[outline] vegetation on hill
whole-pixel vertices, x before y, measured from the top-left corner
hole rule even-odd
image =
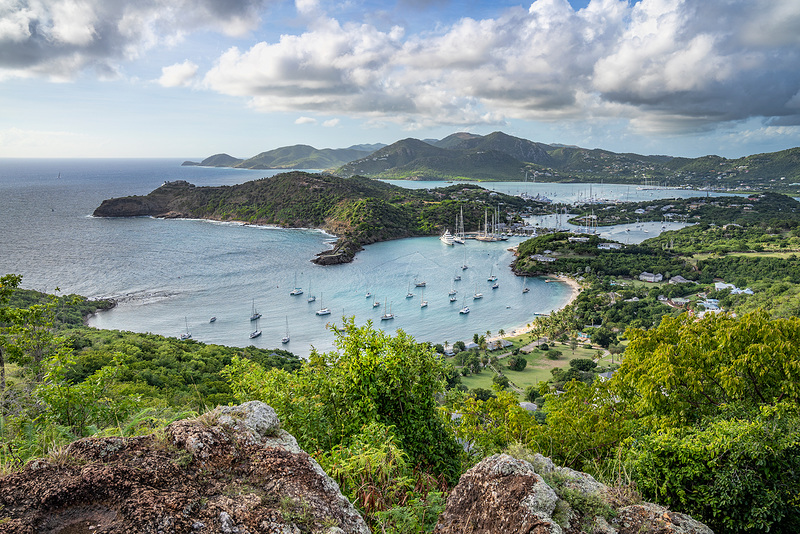
[[[321,253],[315,261],[323,264],[348,262],[364,244],[406,237],[442,234],[445,228],[453,229],[457,217],[463,208],[465,229],[476,231],[484,219],[484,211],[502,205],[507,220],[519,219],[520,211],[542,205],[521,198],[488,191],[473,185],[458,185],[436,190],[413,190],[358,176],[347,179],[325,174],[291,172],[233,186],[198,187],[183,181],[167,183],[147,195],[105,200],[93,215],[109,217],[130,216],[183,217],[242,221],[255,224],[321,228],[336,234],[339,239],[333,251]]]

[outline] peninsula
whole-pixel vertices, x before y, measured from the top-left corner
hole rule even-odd
[[[486,210],[493,211],[502,205],[502,220],[521,220],[521,211],[531,212],[543,208],[543,204],[521,198],[488,191],[476,185],[461,184],[439,189],[407,189],[364,177],[343,178],[330,175],[295,171],[232,186],[198,187],[185,181],[167,182],[147,195],[107,199],[93,212],[95,217],[120,217],[149,216],[163,218],[196,218],[223,221],[239,221],[250,224],[273,225],[289,228],[318,228],[339,236],[333,250],[321,252],[311,261],[323,265],[347,263],[367,244],[407,237],[437,235],[454,226],[463,209],[464,228],[477,230],[484,220]]]

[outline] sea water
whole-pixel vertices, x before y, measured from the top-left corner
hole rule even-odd
[[[166,181],[182,179],[197,185],[232,185],[281,172],[180,166],[180,160],[41,160],[5,159],[0,161],[0,273],[23,274],[23,288],[116,299],[117,306],[90,319],[90,326],[176,336],[189,330],[194,340],[236,346],[278,347],[288,330],[290,342],[282,347],[304,357],[313,347],[323,351],[333,348],[332,324],[341,324],[342,317],[354,317],[359,325],[371,320],[376,327],[392,332],[401,328],[418,340],[439,343],[471,339],[474,333],[509,331],[564,305],[571,292],[565,284],[515,277],[508,268],[514,257],[510,250],[521,238],[495,243],[468,241],[466,245],[446,246],[435,237],[405,239],[369,245],[350,264],[322,267],[309,263],[316,253],[330,248],[333,237],[317,230],[283,229],[196,220],[163,220],[144,217],[112,219],[90,217],[105,198],[146,194]],[[528,190],[554,196],[554,184],[537,184]],[[570,184],[563,196],[580,195],[586,184]],[[490,184],[494,189],[511,191],[520,184]],[[263,315],[257,323],[248,320],[254,307]],[[399,185],[433,187],[433,183],[403,182]],[[394,313],[394,320],[380,321],[383,311]],[[487,280],[490,275],[498,276],[497,290]],[[302,296],[289,295],[296,285],[303,289]],[[329,316],[315,314],[322,306],[331,310]],[[449,291],[456,290],[457,302],[449,302]],[[263,332],[257,339],[248,335],[257,328]],[[458,313],[465,304],[470,307],[470,314]],[[483,299],[472,300],[475,292],[483,293]],[[660,198],[671,193],[656,190]],[[524,282],[531,291],[522,293]]]

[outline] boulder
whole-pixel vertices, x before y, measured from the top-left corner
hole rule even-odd
[[[435,534],[481,534],[500,533],[533,534],[714,534],[708,527],[686,515],[669,511],[655,504],[622,502],[617,495],[590,475],[555,465],[550,459],[538,454],[527,457],[529,461],[514,458],[506,453],[486,458],[465,473],[448,497],[445,508],[436,525]]]
[[[292,436],[280,429],[278,419],[271,407],[259,402],[251,402],[235,407],[221,407],[196,419],[179,421],[152,435],[128,438],[86,438],[72,443],[65,449],[28,464],[23,470],[0,478],[0,533],[141,533],[164,534],[189,532],[242,534],[319,532],[328,534],[349,533],[368,534],[369,530],[361,516],[339,490],[338,486],[309,455],[301,450]]]

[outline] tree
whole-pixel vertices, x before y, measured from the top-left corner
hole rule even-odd
[[[578,344],[578,342],[576,338],[572,337],[569,340],[569,345],[573,353],[573,356]]]
[[[509,378],[507,376],[500,374],[496,374],[492,380],[493,386],[500,390],[504,390],[509,386],[510,382]]]
[[[459,340],[453,344],[454,349],[458,349],[460,351],[464,351],[466,347],[464,341]]]
[[[604,327],[599,327],[594,329],[592,333],[591,338],[591,342],[604,348],[608,348],[609,344],[616,342],[616,334],[612,333],[611,331]]]
[[[508,367],[515,371],[522,371],[526,368],[527,364],[527,360],[523,357],[519,356],[512,356],[508,358]]]
[[[440,416],[434,396],[444,391],[447,368],[443,359],[428,346],[416,342],[401,330],[393,337],[373,327],[371,321],[359,328],[351,318],[345,319],[342,327],[334,329],[335,351],[323,353],[313,350],[307,363],[296,373],[275,370],[267,371],[240,358],[234,358],[225,373],[239,401],[258,399],[270,404],[278,413],[285,429],[295,435],[305,450],[328,450],[358,434],[365,425],[373,421],[393,428],[399,444],[416,466],[455,481],[459,472],[462,451],[448,427],[449,422]]]
[[[593,360],[585,358],[578,358],[576,359],[572,359],[569,363],[571,367],[584,372],[593,370],[597,365]]]
[[[745,408],[774,404],[780,401],[799,403],[800,399],[800,318],[771,320],[765,311],[758,311],[736,318],[723,314],[707,315],[699,322],[685,314],[677,318],[665,317],[659,326],[650,330],[629,330],[627,336],[630,340],[623,365],[613,378],[619,390],[641,415],[655,419],[665,419],[672,425],[693,423],[707,416],[713,416],[733,405]]]

